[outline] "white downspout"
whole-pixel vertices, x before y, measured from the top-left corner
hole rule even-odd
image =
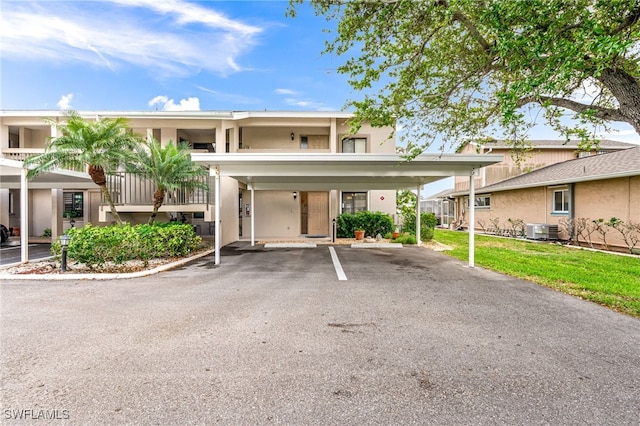
[[[470,175],[469,207],[469,227],[468,231],[469,237],[469,262],[468,266],[472,268],[476,265],[474,264],[475,244],[475,178],[476,170],[472,168]]]
[[[220,250],[221,246],[220,241],[220,194],[221,187],[220,180],[220,173],[219,166],[216,166],[215,171],[215,178],[214,213],[215,219],[214,238],[215,240],[214,245],[215,249],[214,264],[219,266],[220,262]]]

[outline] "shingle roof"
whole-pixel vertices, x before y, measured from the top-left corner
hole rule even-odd
[[[541,149],[545,148],[548,149],[577,149],[580,142],[579,140],[572,140],[568,141],[564,140],[529,140],[526,142],[534,148]],[[603,150],[610,149],[624,149],[636,147],[638,145],[613,140],[601,139],[599,145],[599,149]],[[488,148],[501,148],[508,149],[513,147],[506,140],[496,140],[495,141],[487,142],[482,145]]]
[[[640,176],[640,145],[636,147],[619,151],[576,159],[558,163],[545,167],[477,189],[477,193],[482,193],[540,186],[564,184],[584,181],[599,180],[630,176]]]

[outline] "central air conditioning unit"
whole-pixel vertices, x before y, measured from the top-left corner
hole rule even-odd
[[[526,235],[527,239],[536,240],[558,240],[558,225],[542,224],[526,224]]]

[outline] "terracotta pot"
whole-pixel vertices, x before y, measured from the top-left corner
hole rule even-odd
[[[363,240],[364,238],[365,231],[361,230],[357,230],[355,231],[354,232],[356,241],[357,240]]]
[[[393,232],[392,234],[392,238],[395,239],[397,239],[399,236],[399,232]]]

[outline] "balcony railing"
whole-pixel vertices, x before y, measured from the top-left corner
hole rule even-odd
[[[136,174],[130,173],[121,172],[107,175],[107,186],[115,205],[153,205],[153,194],[155,190],[155,184],[150,180]],[[209,204],[212,197],[212,187],[209,176],[199,177],[193,179],[209,184],[209,190],[197,189],[188,189],[185,187],[167,191],[163,204],[167,206],[174,205]]]
[[[44,148],[4,148],[0,151],[3,158],[11,160],[20,161],[24,161],[28,157],[44,153]]]

